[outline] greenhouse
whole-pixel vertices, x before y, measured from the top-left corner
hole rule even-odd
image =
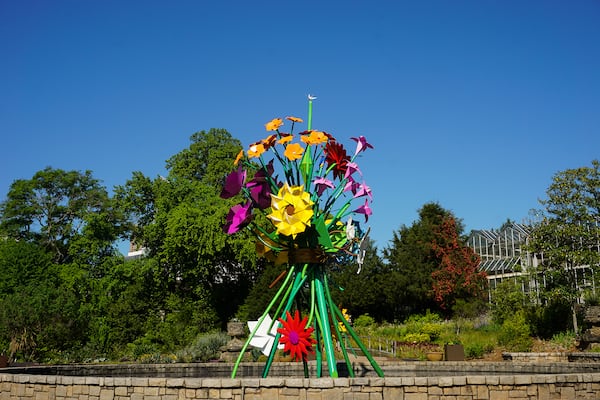
[[[468,244],[481,258],[479,269],[486,272],[489,285],[488,297],[491,301],[493,291],[502,280],[513,279],[520,284],[524,293],[535,292],[537,298],[538,288],[546,286],[546,275],[538,269],[543,260],[543,255],[534,254],[523,249],[528,242],[531,230],[528,225],[513,223],[507,223],[499,230],[473,230],[468,239]],[[595,290],[596,286],[590,266],[585,265],[574,268],[577,279],[577,287],[582,292],[587,289]],[[522,277],[526,279],[516,279]]]

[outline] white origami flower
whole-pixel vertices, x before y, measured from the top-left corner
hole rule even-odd
[[[259,349],[260,349],[263,354],[268,356],[270,354],[275,338],[279,324],[279,322],[273,324],[271,317],[267,314],[258,328],[250,341],[250,345]],[[247,321],[250,332],[253,332],[259,322],[260,321]],[[277,348],[283,349],[283,344],[278,344]],[[272,326],[270,331],[268,331],[271,324]]]

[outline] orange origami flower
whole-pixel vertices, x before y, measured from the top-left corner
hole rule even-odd
[[[242,149],[237,155],[234,161],[234,166],[237,166],[242,158],[244,154],[244,150]]]
[[[306,135],[302,135],[301,138],[302,141],[310,145],[318,144],[321,143],[325,143],[328,141],[328,137],[324,132],[318,131],[308,131]]]
[[[265,149],[268,149],[274,146],[276,141],[276,135],[269,135],[269,136],[260,142],[264,145]]]
[[[291,161],[293,161],[301,158],[304,150],[302,146],[300,144],[296,143],[292,143],[287,146],[284,152],[284,155]]]
[[[293,135],[288,133],[280,133],[280,138],[277,142],[280,144],[284,144],[289,143],[292,139],[293,141]]]
[[[265,124],[265,126],[267,131],[274,131],[278,129],[279,127],[283,125],[283,120],[280,118],[276,118]]]
[[[288,310],[286,313],[286,319],[279,319],[279,321],[283,327],[277,329],[277,332],[281,334],[280,341],[284,346],[284,353],[288,353],[292,355],[293,360],[301,361],[306,361],[309,353],[313,353],[314,349],[312,347],[317,341],[311,337],[314,330],[312,327],[306,328],[307,320],[305,316],[301,321],[298,310],[296,310],[293,319]]]
[[[304,121],[300,118],[295,117],[291,116],[287,116],[289,117],[286,117],[286,119],[292,122],[297,123],[301,123]]]
[[[260,143],[253,143],[248,150],[248,157],[252,158],[259,157],[266,151],[264,144]]]

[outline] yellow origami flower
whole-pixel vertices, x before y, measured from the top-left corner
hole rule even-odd
[[[274,131],[278,129],[279,127],[283,125],[283,120],[280,118],[276,118],[265,124],[265,126],[267,131]]]
[[[351,317],[348,313],[347,309],[343,308],[341,311],[344,318],[348,323],[351,323]],[[347,330],[346,327],[342,321],[339,321],[338,324],[339,331],[344,333],[348,331]]]
[[[302,158],[302,154],[304,150],[300,144],[296,143],[292,143],[287,146],[284,152],[285,157],[289,159],[291,161]]]
[[[304,232],[307,226],[311,226],[311,219],[313,215],[313,203],[310,198],[310,193],[304,191],[302,186],[290,186],[286,183],[279,191],[277,195],[271,194],[271,204],[272,212],[268,216],[273,222],[278,232],[276,233],[295,238],[297,234]]]

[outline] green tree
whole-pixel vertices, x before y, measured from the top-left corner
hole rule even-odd
[[[436,231],[442,224],[445,218],[453,215],[436,203],[427,203],[419,211],[419,219],[410,226],[401,226],[399,230],[394,232],[391,245],[384,249],[384,258],[389,266],[391,273],[390,279],[395,283],[396,302],[400,308],[397,320],[403,320],[411,314],[423,314],[428,310],[437,310],[438,306],[434,298],[432,289],[433,285],[432,273],[438,269],[439,259],[431,245],[435,241]],[[462,225],[458,222],[456,229],[461,233]]]
[[[599,245],[600,241],[600,162],[594,159],[592,166],[565,170],[556,174],[546,192],[548,198],[539,202],[544,206],[541,219],[534,225],[527,249],[538,254],[541,262],[536,273],[545,275],[546,286],[545,290],[551,299],[561,298],[571,305],[573,331],[578,332],[577,313],[577,305],[580,294],[579,284],[587,269],[593,275],[597,272],[600,259]]]
[[[91,262],[113,252],[115,240],[119,237],[120,218],[112,209],[106,189],[93,177],[91,172],[67,171],[49,167],[39,171],[30,179],[19,179],[12,183],[5,201],[0,204],[0,229],[7,237],[37,243],[54,253],[54,261],[60,264],[71,262],[76,255],[82,256],[85,249],[86,262]],[[70,247],[78,242],[76,250]]]
[[[134,242],[145,247],[160,265],[163,280],[166,284],[166,294],[176,294],[179,298],[194,302],[205,298],[209,292],[209,304],[218,311],[222,323],[231,317],[248,292],[256,264],[254,242],[243,234],[232,236],[225,234],[222,229],[230,206],[239,199],[222,200],[219,196],[224,179],[233,167],[233,161],[241,148],[240,142],[223,129],[211,129],[192,134],[190,146],[170,158],[166,165],[169,175],[151,180],[137,171],[126,184],[115,189],[115,198],[120,207],[127,216],[131,234]]]
[[[81,329],[77,319],[78,309],[73,307],[68,296],[61,290],[60,267],[52,262],[52,255],[36,244],[10,239],[0,240],[0,313],[0,353],[8,351],[13,356],[29,360],[37,360],[49,349],[64,350],[77,345],[80,338]]]
[[[331,277],[332,295],[336,303],[342,308],[347,308],[351,315],[361,315],[368,314],[378,322],[395,320],[396,306],[395,299],[397,291],[393,281],[390,277],[390,270],[379,256],[377,249],[370,240],[367,247],[364,262],[358,274],[358,265],[351,264],[341,265],[334,268]]]

